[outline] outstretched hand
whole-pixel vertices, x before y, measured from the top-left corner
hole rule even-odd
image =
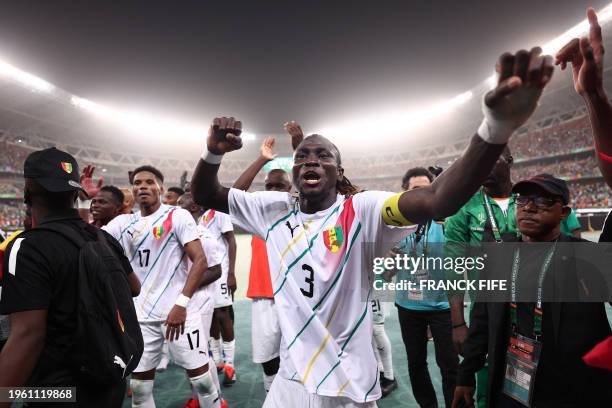
[[[104,183],[104,179],[101,175],[96,185],[93,181],[93,175],[95,170],[95,166],[91,165],[87,165],[82,171],[80,177],[80,183],[87,194],[88,198],[90,199],[96,196],[99,192]]]
[[[598,22],[597,16],[593,8],[587,8],[587,16],[590,26],[589,37],[575,38],[568,42],[555,56],[555,64],[560,65],[562,70],[566,68],[568,63],[571,64],[573,76],[574,86],[577,93],[584,96],[590,94],[594,94],[603,91],[603,64],[604,48],[602,42],[601,28]]]
[[[268,161],[270,161],[277,157],[277,153],[276,155],[273,150],[275,143],[275,138],[273,137],[266,137],[262,143],[261,147],[260,148],[260,154],[262,158]]]
[[[210,152],[214,154],[223,154],[242,148],[242,140],[240,136],[242,132],[242,122],[234,119],[233,117],[223,117],[219,118],[215,118],[210,126],[207,141],[207,147]]]
[[[479,131],[479,135],[493,143],[506,143],[511,134],[528,120],[535,110],[544,87],[550,81],[554,69],[552,56],[541,56],[542,49],[534,46],[530,51],[520,50],[516,54],[506,53],[501,56],[496,67],[499,76],[496,88],[486,94],[483,101],[483,112],[485,116],[485,120]]]

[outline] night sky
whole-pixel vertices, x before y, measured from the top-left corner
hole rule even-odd
[[[527,47],[548,41],[583,19],[586,6],[591,5],[597,9],[607,4],[605,0],[419,1],[414,0],[369,2],[285,1],[207,2],[203,1],[103,1],[2,1],[0,8],[0,57],[77,95],[117,107],[138,108],[206,124],[217,114],[236,115],[243,119],[246,129],[254,133],[281,132],[281,123],[291,118],[300,121],[306,128],[315,129],[364,114],[373,109],[408,107],[455,95],[474,86],[490,74],[497,56],[504,51]]]

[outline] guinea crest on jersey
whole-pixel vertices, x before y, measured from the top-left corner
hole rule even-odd
[[[123,247],[133,269],[141,283],[141,293],[134,300],[139,321],[156,321],[165,320],[176,300],[182,291],[189,271],[188,266],[188,258],[183,249],[185,244],[200,239],[194,219],[186,210],[176,207],[162,204],[159,209],[152,214],[144,217],[139,213],[118,216],[103,228],[119,241]]]
[[[384,254],[397,240],[411,232],[413,228],[395,228],[387,226],[382,219],[381,212],[384,201],[393,193],[367,192],[348,197],[338,195],[335,203],[328,209],[312,214],[301,213],[297,200],[286,193],[272,192],[247,193],[231,188],[229,196],[230,214],[234,223],[266,240],[272,282],[282,335],[280,375],[287,379],[300,381],[309,392],[329,396],[345,396],[358,402],[373,401],[380,397],[377,365],[372,346],[372,316],[369,304],[372,275],[371,257]]]

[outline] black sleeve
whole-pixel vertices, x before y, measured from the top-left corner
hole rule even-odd
[[[463,346],[463,350],[464,358],[459,367],[457,378],[457,386],[475,386],[475,373],[484,367],[488,350],[488,304],[484,302],[475,302],[472,311],[468,333],[468,337]]]
[[[17,312],[32,310],[48,309],[51,301],[53,277],[50,265],[43,253],[39,251],[34,238],[20,236],[10,243],[4,255],[2,289],[0,300],[0,314],[9,314]]]
[[[130,262],[126,256],[123,248],[115,238],[104,230],[101,230],[105,237],[107,242],[117,256],[121,263],[126,274],[126,276],[131,274],[133,271]]]
[[[610,215],[612,212],[606,216],[602,232],[599,238],[599,242],[612,242],[612,218]]]

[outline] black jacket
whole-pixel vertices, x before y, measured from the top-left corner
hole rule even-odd
[[[612,373],[607,371],[586,366],[581,358],[598,343],[610,336],[611,332],[605,309],[605,303],[551,303],[546,306],[552,318],[552,333],[547,333],[544,325],[543,346],[548,355],[546,361],[548,373],[553,372],[555,380],[555,394],[570,406],[583,407],[607,406],[612,400]],[[484,367],[486,361],[489,367],[487,395],[487,406],[492,407],[492,404],[502,391],[506,353],[511,330],[510,325],[510,308],[508,302],[476,302],[474,305],[471,316],[468,337],[464,345],[464,359],[460,365],[457,381],[457,386],[475,386],[475,373]],[[562,273],[569,274],[576,268],[575,263],[561,261],[562,254],[557,251],[553,257],[551,268],[557,268],[556,273],[562,268]],[[558,242],[585,242],[587,241],[561,234]],[[504,263],[508,277],[511,272],[511,258]],[[536,375],[536,392],[540,386],[551,389],[551,384],[538,383]],[[515,236],[503,241],[518,241]]]

